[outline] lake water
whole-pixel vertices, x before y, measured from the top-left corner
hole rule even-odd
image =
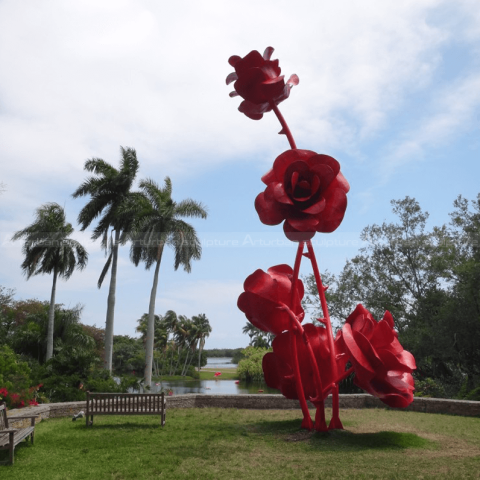
[[[251,383],[247,384],[243,382],[235,383],[238,381],[232,380],[223,380],[215,379],[212,371],[212,380],[198,380],[188,381],[178,380],[170,382],[152,382],[151,391],[153,392],[172,390],[174,395],[189,394],[231,395],[244,394],[256,394],[261,393],[280,394],[279,390],[271,389],[263,383]],[[222,368],[227,369],[236,368],[237,365],[231,363],[231,358],[207,358],[207,364],[204,368],[214,369],[221,372]]]

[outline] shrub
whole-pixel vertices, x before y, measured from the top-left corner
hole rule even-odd
[[[446,396],[445,387],[439,382],[441,381],[430,378],[426,378],[422,380],[415,380],[415,390],[414,395],[418,397],[422,397],[445,398]]]
[[[38,404],[37,399],[37,392],[40,386],[32,386],[31,371],[27,363],[22,361],[18,355],[7,345],[2,345],[0,348],[0,401],[4,401],[8,408],[22,408],[31,404]]]
[[[243,350],[245,358],[240,361],[237,368],[237,372],[239,379],[248,382],[252,381],[257,382],[263,382],[264,378],[262,366],[262,362],[264,355],[273,350],[261,347],[254,347],[250,346]]]

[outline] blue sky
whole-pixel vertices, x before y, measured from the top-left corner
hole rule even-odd
[[[360,232],[366,225],[393,220],[389,200],[413,196],[430,215],[430,226],[446,223],[455,198],[460,194],[472,200],[480,191],[480,11],[477,0],[408,0],[400,2],[377,0],[327,2],[245,1],[241,2],[180,0],[172,2],[114,0],[72,2],[3,0],[0,4],[0,153],[1,165],[0,180],[6,188],[0,197],[0,285],[16,289],[16,298],[50,299],[51,276],[38,276],[26,281],[21,272],[21,243],[9,241],[14,233],[32,222],[35,209],[47,202],[61,203],[90,256],[87,269],[58,284],[57,302],[70,306],[84,304],[83,323],[104,327],[108,282],[99,291],[95,285],[105,260],[99,244],[90,240],[91,231],[80,232],[76,220],[85,199],[72,200],[71,194],[85,178],[84,161],[96,156],[118,166],[120,145],[135,148],[140,162],[139,180],[149,177],[161,183],[166,175],[172,178],[174,200],[192,198],[207,205],[210,218],[193,222],[203,243],[203,260],[194,263],[191,274],[173,270],[173,258],[169,252],[162,262],[156,306],[159,315],[170,309],[188,316],[205,313],[214,329],[205,348],[245,347],[249,340],[241,331],[246,319],[235,305],[246,277],[257,269],[284,263],[293,264],[296,247],[285,240],[281,226],[262,226],[252,204],[264,187],[260,179],[288,144],[273,113],[256,122],[238,112],[239,98],[229,98],[225,78],[232,71],[227,58],[272,46],[285,76],[296,73],[301,82],[280,106],[299,147],[337,158],[351,186],[345,220],[334,234],[316,235],[316,251],[321,271],[340,272],[346,260],[358,253]],[[136,320],[147,310],[153,272],[132,265],[124,247],[119,263],[114,333],[135,336]],[[310,273],[309,265],[303,264],[302,274]]]

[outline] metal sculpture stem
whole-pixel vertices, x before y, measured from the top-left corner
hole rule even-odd
[[[322,282],[317,263],[313,247],[309,239],[306,243],[316,282],[324,318],[322,320],[326,327],[327,339],[329,345],[332,374],[334,381],[332,385],[332,418],[329,426],[330,430],[336,428],[343,429],[339,416],[339,410],[338,375],[336,359],[336,354],[332,327],[325,295],[325,288]]]
[[[310,398],[310,401],[316,406],[315,427],[316,431],[326,431],[327,429],[325,419],[325,415],[323,395],[323,388],[318,365],[311,345],[306,335],[302,325],[298,319],[290,309],[286,306],[286,310],[293,322],[297,327],[297,331],[301,333],[303,341],[306,346],[314,376],[314,382],[317,394],[315,398]]]
[[[297,148],[291,132],[285,120],[278,107],[274,102],[270,102],[270,104],[279,121],[282,126],[282,131],[281,129],[280,134],[284,134],[286,135],[291,148],[291,149],[295,149]]]
[[[307,403],[306,402],[303,386],[301,378],[296,341],[296,335],[300,333],[295,323],[293,325],[293,335],[291,335],[291,348],[296,388],[300,404],[304,417],[301,427],[310,430],[313,428],[313,423],[311,419]],[[295,303],[297,291],[296,286],[298,278],[301,260],[304,246],[304,242],[299,242],[295,261],[292,281],[291,302],[292,308]]]

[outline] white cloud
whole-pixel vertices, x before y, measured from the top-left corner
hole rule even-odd
[[[469,132],[474,128],[478,129],[478,120],[480,113],[480,71],[466,77],[454,83],[437,90],[427,111],[420,116],[418,122],[414,122],[414,127],[403,133],[397,144],[391,146],[386,161],[382,163],[381,173],[385,182],[400,168],[404,168],[409,163],[424,160],[426,149],[430,147],[438,148],[450,142],[453,137]]]

